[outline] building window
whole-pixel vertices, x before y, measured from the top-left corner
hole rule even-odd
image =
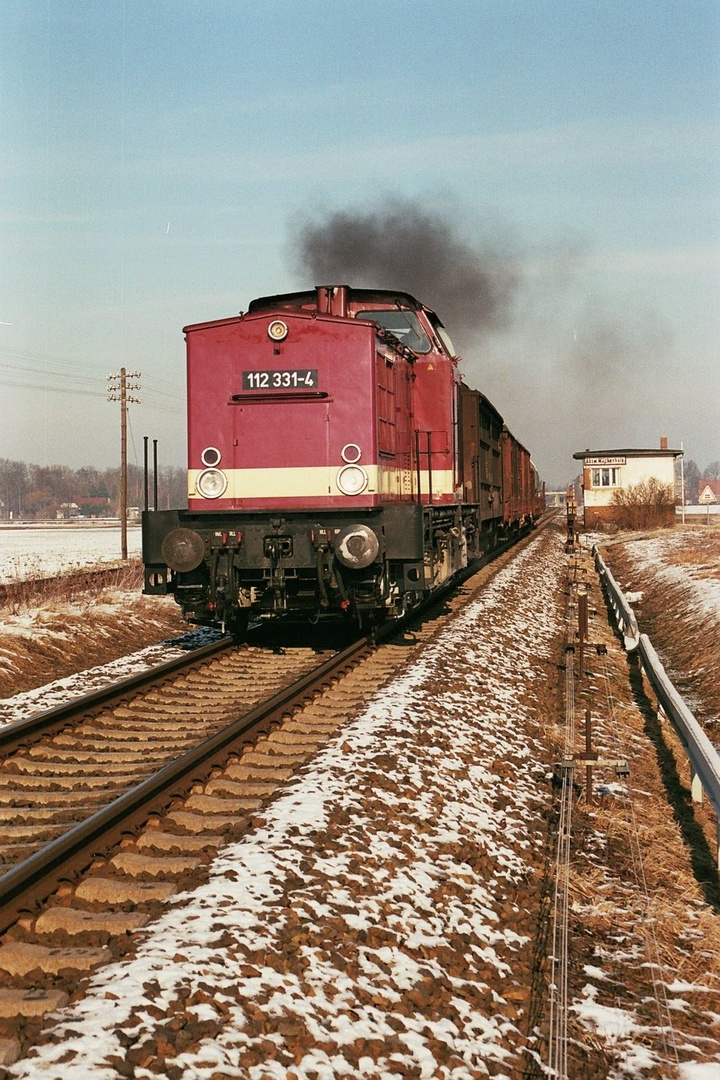
[[[620,472],[619,468],[592,469],[592,487],[615,487],[620,486],[619,477]]]

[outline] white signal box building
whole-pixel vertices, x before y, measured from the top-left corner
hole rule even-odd
[[[659,449],[641,449],[587,450],[575,453],[572,457],[583,462],[582,494],[585,529],[592,529],[614,524],[618,515],[618,510],[613,501],[616,490],[634,487],[653,478],[675,490],[675,460],[683,454],[682,450],[668,449],[667,439],[662,437]],[[667,525],[673,525],[675,520],[674,507],[668,508]]]

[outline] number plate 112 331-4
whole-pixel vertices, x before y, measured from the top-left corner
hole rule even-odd
[[[298,389],[318,388],[318,369],[297,369],[295,370],[268,370],[242,371],[242,384],[243,390]]]

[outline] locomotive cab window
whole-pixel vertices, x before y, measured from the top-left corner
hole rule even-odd
[[[361,310],[356,312],[356,317],[375,322],[393,334],[406,346],[419,354],[431,352],[431,344],[416,315],[407,309],[382,309],[380,310]]]
[[[445,350],[451,358],[457,355],[450,336],[445,328],[438,318],[431,316],[430,320],[434,330],[441,342]]]

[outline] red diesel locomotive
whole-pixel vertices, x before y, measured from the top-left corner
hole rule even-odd
[[[435,313],[408,294],[343,286],[256,299],[240,316],[186,327],[188,394],[188,509],[143,513],[143,551],[146,594],[173,593],[188,620],[241,632],[250,616],[299,616],[348,615],[363,623],[401,614],[499,541],[535,521],[543,506],[537,475],[527,450],[509,432],[502,417],[484,395],[462,383],[450,337]]]

